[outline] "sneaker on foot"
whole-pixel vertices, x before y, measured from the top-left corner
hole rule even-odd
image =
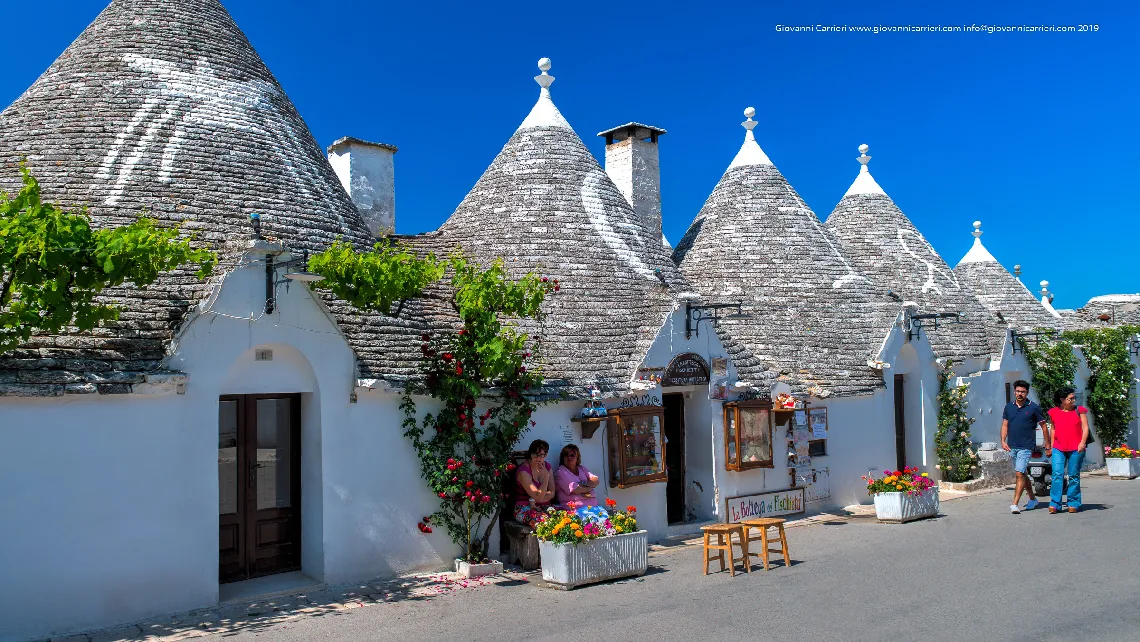
[[[1048,508],[1050,514],[1056,514],[1058,511],[1058,509],[1054,507],[1050,506],[1049,509]]]
[[[1036,498],[1030,499],[1025,507],[1026,510],[1033,510],[1039,505],[1039,501]]]
[[[1013,514],[1020,514],[1021,512],[1020,508],[1015,504],[1010,506],[1010,512]]]
[[[1075,507],[1069,506],[1068,509],[1067,509],[1069,513],[1077,513],[1079,508]]]

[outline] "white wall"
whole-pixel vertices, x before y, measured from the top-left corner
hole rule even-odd
[[[216,602],[218,545],[217,449],[217,411],[215,406],[211,435],[205,440],[176,416],[194,411],[182,396],[82,395],[57,398],[0,398],[0,433],[7,455],[0,469],[0,513],[5,516],[0,543],[0,640],[18,640],[144,618],[161,613],[207,606]],[[203,490],[212,483],[216,489],[212,495]]]

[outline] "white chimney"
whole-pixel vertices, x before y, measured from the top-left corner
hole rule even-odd
[[[373,143],[350,137],[342,137],[327,148],[328,159],[344,188],[361,214],[373,235],[379,237],[393,233],[395,228],[394,157],[398,147],[380,143]]]
[[[662,129],[632,122],[597,134],[606,138],[605,171],[623,194],[636,214],[641,218],[651,237],[662,240],[662,212],[660,186],[660,170],[658,148],[658,138],[667,132]]]

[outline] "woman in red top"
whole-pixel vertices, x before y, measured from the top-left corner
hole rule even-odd
[[[1076,405],[1074,389],[1070,388],[1061,388],[1055,394],[1056,407],[1049,410],[1048,415],[1053,425],[1052,436],[1052,467],[1051,498],[1049,512],[1053,514],[1061,510],[1063,492],[1067,497],[1069,513],[1076,513],[1081,505],[1080,473],[1089,434],[1087,408]],[[1066,490],[1064,480],[1064,475],[1068,475],[1068,486]]]

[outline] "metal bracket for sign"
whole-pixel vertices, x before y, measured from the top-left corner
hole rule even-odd
[[[749,317],[742,310],[743,301],[733,304],[711,304],[695,305],[690,301],[686,303],[685,336],[687,340],[695,335],[699,337],[699,322],[711,319],[713,326],[717,327],[721,318],[740,319]],[[723,317],[718,316],[718,310],[736,308],[736,312]],[[708,314],[711,310],[712,315]]]
[[[1057,335],[1057,330],[1049,330],[1029,332],[1018,332],[1014,329],[1011,333],[1012,353],[1017,354],[1020,345],[1022,351],[1024,354],[1024,341],[1027,339],[1032,339],[1035,346],[1039,345],[1040,337],[1053,337]]]
[[[920,332],[926,325],[926,321],[932,321],[933,329],[937,330],[939,326],[939,322],[944,319],[949,319],[956,323],[960,323],[965,314],[960,312],[945,312],[941,313],[916,314],[909,317],[908,341],[916,339],[920,336]]]

